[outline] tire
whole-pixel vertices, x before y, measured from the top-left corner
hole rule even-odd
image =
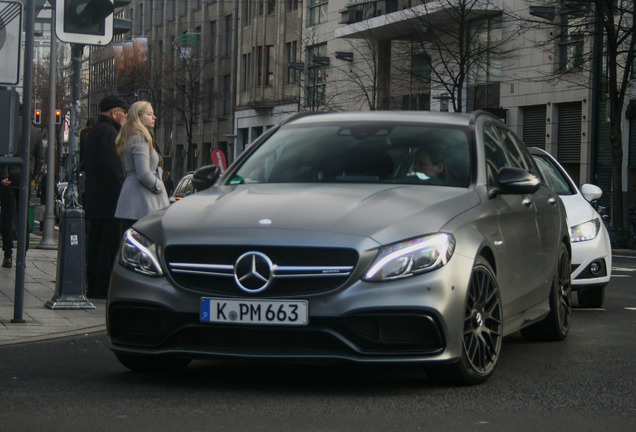
[[[153,373],[167,373],[179,371],[187,366],[191,361],[191,359],[171,356],[142,355],[138,354],[119,353],[115,353],[116,357],[122,365],[131,370],[136,372]]]
[[[462,339],[461,357],[456,363],[430,366],[427,370],[427,374],[432,381],[445,384],[474,385],[483,383],[490,377],[500,357],[503,335],[503,314],[499,290],[495,275],[491,267],[485,259],[479,257],[476,261],[472,272],[464,309],[464,321]]]
[[[582,290],[577,291],[577,298],[579,307],[586,308],[601,308],[604,303],[605,290],[605,286],[600,287],[596,287],[588,289]]]
[[[550,312],[543,320],[521,330],[521,334],[527,339],[531,340],[554,341],[564,340],[567,336],[570,328],[571,310],[570,296],[571,292],[571,283],[570,272],[571,266],[569,254],[565,245],[561,244],[558,256],[552,283],[549,302],[550,306]]]

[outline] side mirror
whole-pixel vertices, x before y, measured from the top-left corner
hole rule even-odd
[[[220,168],[215,165],[208,165],[200,168],[195,171],[192,179],[192,183],[196,191],[198,192],[208,188],[217,180],[220,174]]]
[[[506,194],[531,194],[537,191],[540,186],[540,181],[538,177],[524,169],[511,167],[504,167],[499,171],[498,178],[498,183],[499,193]]]
[[[581,192],[584,198],[589,202],[598,199],[602,196],[602,189],[595,185],[585,183],[581,188]]]

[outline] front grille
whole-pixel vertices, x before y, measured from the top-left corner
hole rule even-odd
[[[362,357],[402,355],[425,355],[440,352],[444,347],[444,339],[435,320],[427,315],[411,311],[398,312],[394,311],[358,314],[340,318],[314,318],[307,327],[287,327],[207,324],[199,322],[194,314],[180,314],[160,308],[127,304],[116,304],[109,309],[109,333],[114,345],[170,350],[215,355],[302,357],[322,356],[341,357]]]
[[[271,298],[322,293],[334,290],[341,286],[349,277],[358,260],[358,253],[353,249],[335,248],[232,246],[189,246],[167,246],[164,256],[170,276],[179,286],[207,294],[238,297],[245,296],[253,297],[266,296]],[[247,252],[258,252],[267,256],[273,265],[273,281],[262,293],[247,293],[240,289],[234,279],[234,267],[237,259]]]

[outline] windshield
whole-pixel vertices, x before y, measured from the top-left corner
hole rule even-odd
[[[346,123],[300,126],[288,125],[284,126],[259,147],[238,169],[235,174],[226,180],[226,184],[261,183],[310,183],[323,182],[388,183],[434,185],[458,187],[468,187],[471,178],[470,165],[469,137],[466,130],[444,125],[382,124],[367,122]]]

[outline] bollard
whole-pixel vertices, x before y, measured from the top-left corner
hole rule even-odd
[[[48,309],[95,309],[94,305],[84,295],[85,279],[85,247],[84,224],[84,211],[80,208],[65,208],[62,213],[61,227],[59,239],[58,260],[56,284],[56,290],[52,299],[44,304]]]

